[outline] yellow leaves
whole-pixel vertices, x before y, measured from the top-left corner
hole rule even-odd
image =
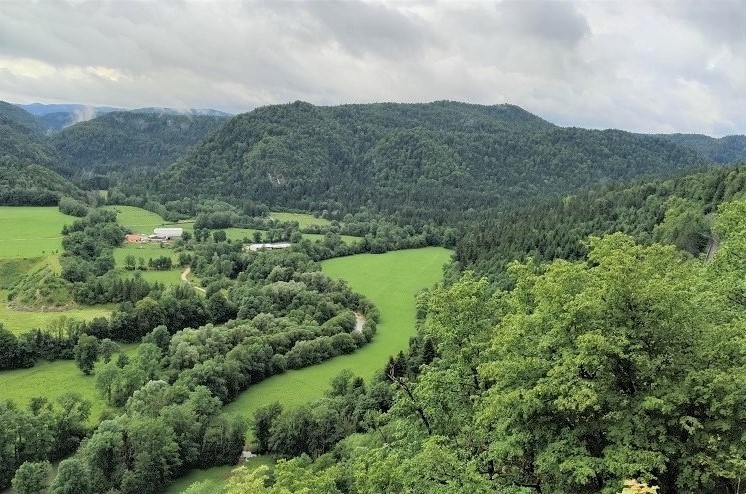
[[[629,480],[624,480],[624,487],[620,494],[657,494],[659,487],[657,486],[649,486],[645,483],[641,483],[636,480],[633,479]]]

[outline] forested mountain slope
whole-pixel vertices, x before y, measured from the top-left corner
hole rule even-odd
[[[618,184],[582,191],[566,197],[540,200],[526,206],[497,211],[489,218],[472,227],[457,245],[455,259],[460,270],[472,270],[500,281],[506,281],[506,266],[513,260],[523,260],[529,256],[538,261],[549,261],[557,258],[573,260],[582,258],[588,251],[587,237],[623,231],[644,244],[653,241],[671,244],[693,255],[701,253],[706,247],[711,237],[711,215],[722,202],[743,198],[746,194],[746,165],[713,169],[709,171],[666,180],[662,179],[642,181],[634,184]]]
[[[717,138],[699,134],[662,134],[657,136],[693,150],[716,163],[726,164],[741,161],[746,161],[746,136],[742,135],[733,135]]]
[[[42,127],[34,116],[21,108],[6,102],[0,100],[0,119],[3,123],[10,124],[23,129],[27,132],[39,134],[42,130]]]
[[[113,112],[94,119],[73,125],[50,137],[50,143],[63,160],[59,169],[63,174],[76,177],[93,173],[124,172],[132,168],[153,168],[167,165],[183,154],[187,148],[198,142],[224,122],[224,117],[159,114],[155,113]]]
[[[157,177],[153,188],[165,200],[177,200],[189,194],[202,197],[219,197],[235,202],[248,199],[265,204],[310,210],[351,211],[362,205],[407,218],[426,217],[440,221],[472,217],[469,210],[513,203],[539,195],[560,194],[588,185],[652,175],[670,174],[704,164],[707,160],[694,151],[659,138],[612,130],[599,131],[574,128],[559,128],[513,105],[483,106],[449,102],[422,104],[381,104],[320,107],[298,102],[291,104],[265,107],[234,118]]]

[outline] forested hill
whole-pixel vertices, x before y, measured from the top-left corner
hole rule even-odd
[[[566,197],[538,200],[523,207],[494,212],[493,216],[472,227],[458,243],[455,257],[459,271],[472,270],[504,285],[507,280],[505,268],[514,260],[523,260],[530,256],[536,261],[549,261],[556,259],[579,260],[588,253],[588,237],[620,232],[633,236],[638,242],[647,243],[654,241],[669,244],[696,256],[705,250],[711,237],[711,217],[721,203],[746,197],[746,165],[733,167],[724,167],[672,179],[647,180],[632,184],[615,184],[581,192]]]
[[[694,150],[703,156],[716,163],[724,164],[742,161],[746,161],[746,135],[733,135],[717,138],[699,134],[662,134],[657,136],[665,139],[677,144]]]
[[[185,153],[188,148],[204,138],[225,121],[225,117],[194,115],[183,115],[130,112],[112,112],[94,119],[73,125],[50,137],[51,144],[62,160],[58,168],[65,176],[78,177],[92,174],[121,173],[133,168],[157,168],[169,164]]]
[[[52,154],[42,137],[42,129],[37,123],[33,116],[21,109],[7,103],[0,101],[0,162],[5,163],[36,164],[49,167],[52,163]]]
[[[248,199],[269,205],[312,210],[349,211],[363,205],[408,219],[425,217],[439,221],[463,219],[472,215],[470,208],[478,210],[550,194],[562,194],[588,185],[653,175],[666,175],[706,164],[707,160],[694,151],[663,139],[615,130],[596,131],[573,128],[559,128],[513,105],[484,106],[450,102],[423,104],[379,104],[320,107],[298,102],[291,104],[265,107],[237,116],[157,177],[153,189],[165,200],[178,200],[187,195],[220,197],[236,203]]]
[[[42,132],[42,127],[34,116],[21,108],[6,102],[0,100],[0,122],[7,125],[11,125],[28,133],[38,134]]]

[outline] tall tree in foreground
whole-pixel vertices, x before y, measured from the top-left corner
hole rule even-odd
[[[742,323],[728,321],[728,301],[712,288],[706,269],[700,262],[688,259],[672,247],[635,245],[630,238],[619,234],[592,240],[587,263],[554,262],[537,272],[522,264],[512,267],[517,279],[516,289],[504,296],[504,305],[511,308],[495,329],[490,360],[479,369],[483,379],[493,383],[477,417],[490,436],[489,458],[500,467],[495,475],[500,481],[548,492],[617,492],[623,478],[637,478],[661,486],[661,492],[734,492],[739,478],[745,474],[746,444],[742,436],[746,399],[742,385],[746,360]]]

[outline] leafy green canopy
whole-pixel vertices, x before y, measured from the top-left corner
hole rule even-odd
[[[437,288],[421,305],[428,313],[422,336],[434,341],[436,356],[413,369],[404,355],[391,362],[387,370],[395,395],[394,404],[371,419],[367,434],[351,436],[313,462],[303,456],[278,464],[273,474],[241,471],[231,480],[226,493],[250,486],[257,492],[312,492],[321,485],[326,492],[499,493],[617,493],[633,478],[659,488],[660,493],[690,492],[705,493],[735,492],[746,471],[746,439],[742,433],[746,415],[746,333],[742,276],[746,263],[746,200],[721,206],[715,225],[722,244],[711,262],[704,263],[671,246],[637,244],[629,236],[617,234],[591,239],[587,257],[575,262],[559,260],[543,265],[515,262],[510,267],[513,289],[494,293],[487,281],[468,274],[448,287]]]

